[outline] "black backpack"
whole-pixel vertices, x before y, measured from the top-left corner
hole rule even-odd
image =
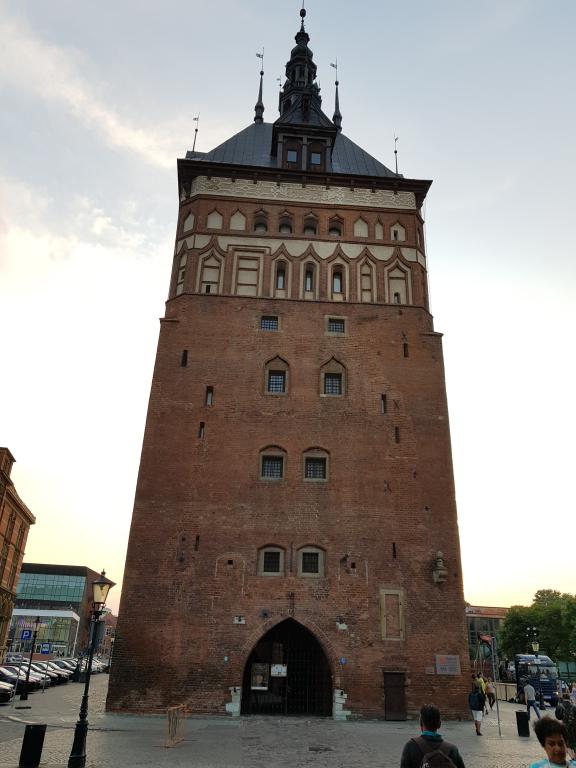
[[[455,764],[448,755],[453,747],[450,743],[443,741],[436,746],[431,745],[423,736],[413,739],[423,754],[422,760],[420,764],[420,768],[456,768]]]

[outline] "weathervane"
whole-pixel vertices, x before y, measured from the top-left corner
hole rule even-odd
[[[197,113],[199,114],[195,117],[193,119],[196,123],[194,139],[193,146],[193,153],[195,150],[195,148],[199,126],[200,113]]]
[[[262,53],[256,53],[256,57],[260,59],[261,61],[261,68],[260,75],[263,76],[264,74],[264,47],[262,49]]]
[[[399,137],[395,135],[395,131],[394,134],[394,145],[395,165],[395,170],[397,176],[398,174],[398,155],[397,144]]]
[[[338,61],[336,57],[335,63],[330,63],[330,66],[335,69],[336,83],[336,85],[339,85],[338,78]]]

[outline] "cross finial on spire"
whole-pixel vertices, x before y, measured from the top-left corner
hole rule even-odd
[[[261,53],[256,53],[256,57],[261,60],[260,80],[259,89],[258,100],[255,106],[255,111],[254,122],[258,123],[262,123],[263,121],[264,106],[263,101],[263,87],[264,65],[264,47]]]

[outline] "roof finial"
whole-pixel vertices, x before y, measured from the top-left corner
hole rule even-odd
[[[199,128],[199,124],[200,114],[199,112],[198,115],[192,119],[196,122],[196,123],[194,139],[192,152],[194,152]]]
[[[395,131],[394,134],[394,144],[395,166],[395,170],[397,176],[398,174],[398,155],[397,144],[399,137],[395,135]]]
[[[339,88],[338,71],[338,62],[337,57],[335,63],[331,63],[330,66],[334,68],[336,72],[336,77],[335,84],[336,88],[335,95],[335,110],[332,121],[339,131],[343,130],[342,129],[342,115],[340,111],[339,102],[339,93],[338,86]]]
[[[255,111],[254,122],[259,123],[263,123],[264,104],[263,103],[263,87],[264,65],[264,47],[261,53],[256,53],[257,58],[261,59],[260,82],[259,89],[258,100],[255,106]]]
[[[301,24],[301,31],[304,31],[304,20],[306,16],[305,1],[306,0],[302,0],[302,9],[300,10]]]

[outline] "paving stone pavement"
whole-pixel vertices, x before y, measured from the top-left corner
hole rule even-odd
[[[416,722],[395,723],[376,721],[335,722],[328,718],[222,717],[189,717],[185,725],[185,740],[171,749],[164,748],[166,721],[164,717],[112,715],[103,712],[108,680],[106,675],[98,675],[92,679],[89,706],[90,728],[87,743],[87,767],[92,768],[164,768],[294,768],[398,768],[403,744],[419,730]],[[34,693],[26,703],[17,701],[10,705],[0,705],[0,767],[15,768],[18,764],[25,723],[48,723],[41,768],[61,768],[66,766],[82,694],[82,685],[70,683],[43,693]],[[483,721],[483,737],[476,737],[472,722],[446,722],[441,733],[459,746],[467,768],[524,768],[543,753],[535,737],[519,738],[516,731],[515,705],[501,703],[502,736],[499,735],[495,710]],[[18,709],[22,705],[29,705],[31,709]]]

